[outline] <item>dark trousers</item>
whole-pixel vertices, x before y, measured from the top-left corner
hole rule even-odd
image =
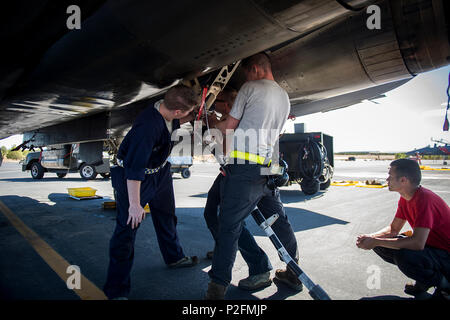
[[[408,277],[415,280],[421,284],[429,287],[438,286],[443,276],[450,280],[450,253],[445,250],[438,249],[433,247],[426,246],[424,250],[420,250],[399,249],[399,250],[381,247],[375,247],[373,250],[386,262],[396,265],[400,270],[404,274]]]
[[[250,231],[246,227],[244,222],[241,233],[238,240],[238,248],[247,264],[249,268],[249,275],[251,276],[256,275],[270,271],[272,267],[266,253],[259,247]],[[204,217],[207,225],[215,241],[217,241],[219,229],[218,212],[221,197],[220,194],[220,186],[223,176],[221,173],[216,178],[208,193],[208,196],[204,212]]]
[[[298,260],[297,244],[294,233],[286,215],[277,188],[274,192],[267,187],[267,177],[261,174],[261,166],[249,164],[243,164],[239,165],[226,165],[226,175],[220,183],[221,195],[219,215],[219,226],[212,264],[209,274],[212,281],[221,285],[227,286],[231,283],[232,269],[235,260],[238,247],[238,241],[244,225],[244,221],[256,206],[260,209],[261,213],[267,218],[277,213],[280,216],[272,226],[273,231],[277,234],[281,242],[288,252],[294,259]]]
[[[111,239],[109,252],[110,256],[107,278],[104,288],[104,292],[110,299],[122,296],[128,296],[131,286],[130,274],[134,258],[134,246],[137,230],[140,228],[131,229],[131,223],[127,226],[129,204],[128,195],[126,188],[126,180],[123,179],[123,168],[118,168],[119,172],[111,170],[113,182],[113,186],[116,192],[116,199],[117,217],[115,230]],[[150,213],[154,226],[161,253],[166,264],[170,264],[179,260],[185,256],[181,247],[176,229],[177,219],[175,215],[175,205],[173,187],[170,171],[170,165],[166,165],[164,169],[153,175],[148,176],[141,186],[141,205],[144,207],[148,202],[151,213]],[[121,185],[125,182],[125,186]]]

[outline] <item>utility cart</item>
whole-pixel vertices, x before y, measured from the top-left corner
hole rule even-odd
[[[298,133],[284,134],[280,137],[279,147],[280,157],[288,164],[289,184],[295,182],[299,183],[303,192],[307,195],[311,195],[316,193],[320,190],[326,190],[330,185],[334,170],[333,137],[320,132],[303,133],[297,132]]]
[[[167,159],[171,164],[171,173],[180,173],[183,178],[186,179],[190,177],[191,173],[189,169],[192,165],[193,164],[193,160],[191,156],[171,156]]]

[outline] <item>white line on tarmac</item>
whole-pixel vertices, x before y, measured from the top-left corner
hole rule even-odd
[[[198,177],[210,178],[214,178],[218,176],[216,175],[205,175],[193,174],[193,176]]]

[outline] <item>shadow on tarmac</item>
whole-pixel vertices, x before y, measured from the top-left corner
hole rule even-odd
[[[271,286],[276,286],[276,292],[270,296],[263,299],[260,299],[252,294],[263,290],[267,288],[264,288],[259,290],[251,291],[240,290],[237,286],[230,285],[227,291],[226,299],[233,300],[284,300],[289,297],[298,294],[299,292],[291,290],[286,286],[280,283],[276,280],[274,280]],[[303,289],[306,290],[308,289]]]
[[[79,266],[83,274],[101,289],[105,279],[109,259],[108,254],[109,241],[115,226],[115,210],[103,210],[101,205],[106,199],[83,200],[79,201],[69,198],[66,193],[51,193],[48,197],[48,201],[39,201],[31,198],[12,195],[2,196],[0,198],[22,221],[72,264]],[[194,208],[177,208],[178,223],[177,227],[185,255],[199,255],[200,263],[192,268],[169,270],[163,262],[152,223],[145,221],[140,225],[135,246],[135,259],[132,274],[132,290],[129,299],[203,299],[209,280],[207,271],[212,261],[204,259],[204,255],[215,245],[204,220],[202,207]],[[4,216],[0,214],[0,226],[3,232],[0,236],[0,248],[9,258],[0,262],[0,298],[5,299],[78,299],[53,272],[34,252],[27,242],[17,233]],[[295,232],[333,224],[346,224],[347,222],[306,210],[291,208],[285,208]],[[231,284],[227,293],[227,299],[242,300],[258,300],[253,292],[244,291]],[[270,300],[283,300],[298,293],[274,281],[277,290],[270,297],[264,298]],[[248,226],[254,235],[266,236],[250,216]]]
[[[298,190],[284,190],[280,189],[280,193],[281,199],[284,205],[285,204],[303,202],[323,197],[326,192],[327,191],[320,191],[313,195],[305,195],[302,191]],[[208,197],[208,193],[199,193],[201,194],[192,195],[189,197],[202,198],[206,198]]]
[[[299,187],[299,189],[297,190],[286,190],[280,189],[280,193],[281,201],[285,204],[303,202],[323,197],[325,195],[326,191],[320,191],[312,195],[307,195],[302,192]]]
[[[200,194],[192,195],[189,197],[201,198],[205,198],[205,199],[208,197],[208,193],[202,193]]]
[[[290,222],[294,232],[303,231],[322,227],[334,224],[346,225],[350,222],[331,217],[315,212],[303,209],[287,207],[284,207],[286,213]],[[177,215],[186,214],[192,216],[204,218],[203,217],[204,208],[195,207],[193,208],[176,208]],[[260,236],[265,236],[265,234],[256,223],[251,216],[250,216],[245,219],[247,228],[251,231],[253,235]]]
[[[110,179],[108,178],[98,178],[91,180],[86,180],[81,178],[56,178],[58,177],[47,178],[45,177],[41,179],[34,179],[30,177],[31,178],[4,178],[0,179],[0,181],[13,182],[63,182],[61,181],[70,182],[81,182],[102,180],[103,181],[107,181]]]
[[[402,301],[409,300],[416,300],[413,298],[408,298],[392,295],[383,295],[383,296],[365,297],[364,297],[358,300],[365,301],[382,300],[404,300]]]
[[[334,224],[344,225],[349,223],[349,222],[331,217],[315,212],[303,209],[287,207],[284,207],[286,215],[287,215],[294,232],[304,231],[308,230],[322,227]],[[256,223],[251,216],[246,219],[246,225],[253,235],[258,236],[265,236],[264,232]]]
[[[0,199],[24,224],[35,232],[65,259],[71,264],[79,266],[82,273],[100,288],[104,280],[108,255],[108,238],[112,232],[113,221],[115,214],[101,210],[101,202],[105,199],[84,201],[77,201],[69,198],[67,194],[53,193],[47,197],[54,203],[13,195],[1,196]],[[13,300],[76,300],[80,298],[68,289],[65,282],[52,270],[2,214],[0,214],[2,229],[0,236],[0,250],[7,259],[0,259],[0,299]]]

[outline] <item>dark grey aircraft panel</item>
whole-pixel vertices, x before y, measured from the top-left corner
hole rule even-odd
[[[100,136],[121,135],[141,109],[160,96],[177,80],[198,78],[202,85],[207,85],[219,68],[260,51],[266,51],[272,59],[274,77],[290,95],[293,115],[323,111],[347,105],[371,94],[370,88],[391,88],[387,83],[410,79],[417,74],[449,64],[450,49],[448,38],[448,0],[385,0],[381,1],[347,0],[286,0],[280,1],[246,0],[214,1],[198,0],[170,2],[137,0],[133,1],[18,1],[8,12],[8,19],[1,20],[0,41],[9,44],[8,59],[0,60],[0,138],[23,132],[52,131],[54,136],[46,139],[64,142],[78,134],[80,141],[94,141]],[[80,5],[82,22],[80,30],[68,30],[66,26],[66,7],[73,4]],[[381,29],[368,29],[366,23],[369,16],[365,9],[373,3],[380,7]],[[97,113],[107,116],[106,133],[103,124],[96,130],[85,130],[84,125],[95,121]],[[240,87],[239,70],[231,80],[231,86]]]

